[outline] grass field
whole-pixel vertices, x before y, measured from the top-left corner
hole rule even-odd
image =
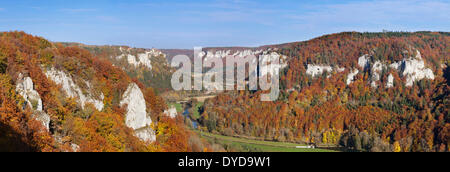
[[[193,116],[195,119],[199,119],[201,116],[200,117],[201,113],[200,115],[199,110],[203,105],[205,103],[201,102],[198,102],[195,106],[194,108],[193,106]]]
[[[204,103],[202,102],[198,102],[193,108],[193,115],[194,119],[199,119],[201,114],[200,115],[199,110],[203,105]],[[184,112],[183,105],[179,103],[170,103],[169,106],[170,107],[174,106],[177,110],[177,112],[181,113]]]
[[[172,103],[168,105],[170,106],[168,107],[174,106],[176,109],[178,113],[179,113],[183,112],[183,108],[181,104],[177,103]]]
[[[294,147],[298,146],[303,146],[305,145],[291,143],[275,142],[263,141],[247,139],[241,138],[231,137],[202,132],[198,134],[204,138],[211,142],[224,146],[228,151],[251,152],[334,152],[336,151],[325,149],[298,149]]]

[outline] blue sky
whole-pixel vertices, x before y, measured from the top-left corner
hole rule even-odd
[[[36,35],[42,36],[52,41],[78,42],[95,45],[126,45],[145,48],[192,48],[196,46],[255,46],[307,40],[325,34],[347,31],[380,31],[384,29],[398,31],[450,31],[450,0],[351,0],[347,1],[327,0],[192,0],[21,0],[10,1],[0,1],[0,31],[20,30]]]

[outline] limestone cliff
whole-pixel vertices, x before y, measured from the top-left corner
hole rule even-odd
[[[24,77],[23,74],[19,74],[19,76],[16,85],[16,91],[24,98],[26,102],[28,107],[30,107],[34,111],[33,115],[36,119],[37,120],[41,122],[43,126],[45,126],[48,131],[49,127],[50,121],[50,116],[43,111],[43,103],[38,92],[34,89],[34,84],[31,78],[29,77]]]
[[[151,128],[152,120],[148,114],[146,108],[146,103],[142,92],[137,85],[133,83],[134,84],[130,84],[128,88],[124,94],[121,102],[120,103],[122,106],[127,104],[127,109],[125,122],[127,126],[135,130],[135,135],[144,141],[148,142],[152,142],[156,140],[155,132]]]
[[[167,110],[163,113],[171,118],[175,118],[178,114],[177,109],[173,106],[171,107]]]
[[[143,66],[151,70],[153,69],[152,62],[152,58],[155,57],[162,56],[167,56],[160,51],[156,49],[146,50],[145,52],[141,53],[137,53],[137,56],[130,51],[133,49],[125,49],[121,47],[119,48],[121,53],[120,55],[115,58],[118,60],[122,60],[120,59],[126,58],[126,59],[128,63],[129,64],[135,67]]]
[[[54,81],[57,84],[61,85],[64,92],[70,97],[79,99],[79,103],[81,104],[83,108],[87,103],[91,103],[95,106],[97,110],[101,111],[102,110],[104,106],[103,101],[104,96],[101,96],[101,100],[94,99],[92,96],[83,94],[81,88],[77,85],[75,83],[69,75],[62,71],[60,71],[54,68],[51,68],[46,71],[46,75],[49,79]],[[90,83],[86,82],[87,85],[90,85]]]
[[[364,71],[369,72],[370,76],[370,80],[371,86],[375,88],[378,87],[377,82],[381,80],[383,69],[384,71],[393,70],[399,73],[399,76],[404,77],[406,80],[405,85],[409,87],[413,86],[414,82],[419,81],[423,79],[429,79],[434,80],[435,78],[433,71],[425,66],[425,61],[423,60],[420,52],[416,50],[416,56],[414,57],[406,58],[401,61],[399,61],[389,64],[383,61],[372,61],[370,55],[365,55],[359,58],[358,63],[359,67]],[[385,87],[389,88],[393,87],[394,78],[392,74],[389,74],[387,83]],[[355,73],[350,73],[348,77],[347,84],[351,84],[353,79],[359,72],[359,70],[357,73],[355,68]]]

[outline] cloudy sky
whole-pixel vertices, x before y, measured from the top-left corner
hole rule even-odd
[[[330,0],[204,0],[15,0],[15,1],[0,1],[0,31],[20,30],[36,35],[42,36],[52,41],[78,42],[96,45],[126,45],[145,48],[191,48],[195,46],[255,46],[307,40],[321,35],[346,31],[367,31],[378,32],[384,29],[395,31],[450,31],[450,0],[350,0],[346,1]]]

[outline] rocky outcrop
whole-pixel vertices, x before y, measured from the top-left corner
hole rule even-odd
[[[386,88],[390,88],[394,87],[394,78],[392,74],[389,75],[387,80],[388,80],[386,84]]]
[[[360,70],[356,69],[354,71],[349,73],[347,77],[347,82],[346,80],[347,85],[349,85],[355,81],[355,79],[356,75],[360,72],[358,71]]]
[[[386,67],[385,65],[380,62],[382,61],[377,61],[372,65],[371,72],[371,79],[372,83],[371,81],[371,86],[377,88],[375,87],[379,87],[378,86],[377,82],[380,81],[381,77],[381,73],[384,67],[385,69]]]
[[[126,55],[128,63],[135,66],[136,68],[139,64],[137,60],[136,61],[136,56],[128,54],[129,55]]]
[[[202,60],[206,61],[213,58],[220,58],[222,59],[228,57],[234,57],[245,58],[252,55],[258,58],[253,61],[251,63],[256,66],[259,65],[259,73],[256,67],[253,72],[249,75],[262,77],[261,76],[269,74],[273,76],[275,74],[279,75],[279,73],[282,69],[287,67],[287,61],[288,57],[277,53],[275,49],[267,48],[269,49],[250,50],[252,49],[242,50],[238,50],[234,51],[230,50],[205,51],[200,52],[197,56],[205,58]],[[278,58],[279,60],[279,64],[267,64]]]
[[[338,66],[336,69],[337,72],[343,72],[347,69],[344,67],[342,67],[342,68]]]
[[[361,56],[358,60],[358,64],[363,70],[367,70],[370,66],[370,59],[369,55],[363,55],[365,56]]]
[[[416,57],[412,57],[408,59],[404,59],[401,63],[395,63],[399,66],[396,68],[400,71],[402,76],[407,78],[406,79],[406,86],[411,86],[417,81],[424,79],[429,79],[434,80],[435,76],[432,70],[428,68],[425,67],[425,63],[419,51],[417,51],[417,53]]]
[[[387,64],[380,61],[371,62],[371,59],[369,55],[365,55],[359,58],[358,63],[359,67],[360,67],[365,71],[369,71],[371,75],[370,78],[371,86],[376,88],[378,86],[377,82],[381,80],[381,72],[385,69],[390,68],[398,72],[401,77],[405,77],[406,81],[405,85],[409,87],[413,86],[414,82],[424,79],[429,79],[434,80],[435,76],[432,70],[425,67],[425,61],[423,60],[419,51],[416,51],[417,55],[414,57],[406,58],[401,61],[395,62],[391,64]],[[388,82],[393,81],[393,76],[389,76],[388,81],[387,87],[391,87],[394,85]]]
[[[160,51],[156,49],[147,50],[143,53],[138,53],[137,56],[133,55],[131,52],[131,48],[127,50],[125,50],[121,47],[120,46],[120,50],[122,54],[116,57],[117,61],[118,60],[125,58],[127,59],[128,64],[132,65],[135,67],[143,66],[151,70],[152,70],[153,67],[151,63],[152,63],[151,59],[154,57],[162,56],[166,57],[167,56]]]
[[[343,67],[342,68],[338,66],[334,67],[327,65],[320,65],[308,64],[306,74],[312,76],[313,78],[316,77],[320,76],[324,73],[327,72],[328,74],[327,76],[328,78],[331,77],[331,73],[334,71],[339,73],[342,72],[343,72],[347,69]]]
[[[140,89],[137,85],[133,83],[134,84],[130,84],[128,88],[124,94],[121,102],[120,103],[122,106],[127,104],[127,111],[126,115],[125,120],[126,125],[134,130],[137,137],[146,142],[152,142],[156,140],[155,132],[151,128],[152,121],[147,112],[146,107],[146,103],[143,94]]]
[[[331,73],[333,70],[334,69],[330,66],[322,65],[316,65],[308,64],[306,73],[308,74],[306,75],[309,75],[313,77],[319,76],[323,74],[325,72]]]
[[[80,150],[80,146],[76,144],[72,143],[70,145],[72,149],[74,152],[78,152]]]
[[[151,60],[150,60],[152,56],[150,54],[152,53],[148,52],[143,53],[139,54],[138,55],[139,64],[141,64],[145,66],[149,69],[152,70]]]
[[[21,74],[20,73],[16,84],[16,91],[24,98],[27,103],[27,106],[34,110],[33,117],[34,115],[35,119],[41,122],[43,126],[45,126],[48,131],[49,127],[50,121],[50,116],[43,111],[43,103],[38,92],[34,89],[34,84],[31,78],[29,77],[25,77]]]
[[[16,91],[25,99],[27,103],[31,108],[35,110],[42,111],[43,109],[43,105],[40,96],[36,90],[34,90],[34,84],[31,78],[29,77],[23,77],[23,75],[19,73],[19,77],[17,81],[16,87]]]
[[[52,69],[47,70],[46,75],[49,79],[54,81],[57,84],[61,85],[64,92],[70,97],[74,98],[78,98],[81,105],[84,108],[87,103],[92,103],[95,107],[96,109],[100,111],[102,110],[104,106],[103,101],[103,95],[99,96],[102,100],[97,100],[88,95],[83,94],[82,90],[81,89],[78,85],[77,86],[69,75],[62,71],[57,70],[54,68],[50,68]],[[85,82],[88,86],[91,85],[89,82]]]
[[[169,109],[164,112],[165,115],[171,118],[175,118],[178,114],[177,109],[173,106],[172,105]]]
[[[257,56],[261,54],[267,54],[273,50],[271,49],[269,49],[265,51],[263,50],[253,50],[247,49],[249,50],[245,50],[239,51],[241,50],[235,51],[233,54],[231,50],[224,50],[212,51],[204,52],[204,51],[199,54],[200,57],[205,57],[205,62],[207,59],[214,58],[225,58],[229,56],[235,57],[239,57],[243,58],[252,55]]]
[[[156,141],[156,136],[154,130],[149,127],[145,127],[140,129],[135,130],[135,133],[136,137],[137,137],[146,142],[152,142]]]

